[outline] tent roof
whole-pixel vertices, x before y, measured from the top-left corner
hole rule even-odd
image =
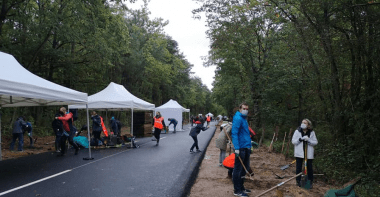
[[[208,113],[207,115],[206,113],[206,117],[208,115],[212,117],[215,116],[211,113]]]
[[[12,55],[0,51],[0,107],[36,106],[61,105],[85,103],[87,102],[87,93],[76,91],[54,83],[35,75],[23,67]]]
[[[183,113],[184,112],[190,112],[190,109],[186,109],[180,105],[177,101],[170,99],[168,102],[156,108],[156,110],[165,109],[181,109]]]
[[[132,94],[127,90],[126,90],[124,86],[111,82],[107,87],[99,92],[92,95],[88,97],[88,108],[97,109],[107,109],[116,111],[120,111],[124,109],[128,109],[147,110],[154,110],[155,105],[145,101],[137,97]],[[69,108],[78,109],[86,108],[86,105],[70,105]]]

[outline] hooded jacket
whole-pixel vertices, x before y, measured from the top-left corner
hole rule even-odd
[[[191,129],[189,135],[193,137],[197,136],[200,132],[202,130],[204,131],[208,129],[208,128],[203,126],[203,124],[199,121],[194,122],[197,124],[196,126]]]
[[[247,120],[246,121],[246,116],[244,116],[239,112],[241,111],[237,111],[234,116],[233,119],[232,129],[231,131],[232,141],[236,151],[242,148],[248,148],[250,149],[252,145],[251,142],[250,133]]]
[[[14,123],[14,124],[13,128],[12,133],[16,134],[17,133],[23,133],[23,128],[27,127],[27,125],[23,118],[21,117],[19,117]]]
[[[101,120],[99,115],[95,115],[90,118],[94,121],[93,122],[92,128],[93,132],[99,132],[103,131],[102,125],[101,124]]]
[[[232,123],[228,123],[220,132],[218,138],[216,140],[216,147],[222,150],[227,150],[227,142],[228,138],[226,134],[227,131],[227,134],[230,135],[231,133]],[[224,128],[226,131],[226,132],[225,133]]]
[[[294,133],[292,139],[292,143],[294,146],[294,156],[300,158],[304,158],[304,146],[308,145],[307,152],[307,159],[314,159],[314,146],[318,144],[318,140],[317,139],[314,131],[312,130],[308,130],[305,134],[302,129],[302,128],[299,127]],[[309,139],[307,142],[301,141],[299,140],[304,136],[306,135],[310,138]]]

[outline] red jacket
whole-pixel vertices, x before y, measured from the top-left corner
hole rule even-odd
[[[68,122],[71,118],[72,120],[73,114],[71,112],[68,114],[64,114],[64,116],[62,117],[57,117],[57,119],[62,121],[63,127],[66,132],[70,132],[70,127]]]

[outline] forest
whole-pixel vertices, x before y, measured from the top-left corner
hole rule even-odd
[[[111,82],[121,84],[134,95],[158,106],[172,99],[176,100],[194,115],[207,112],[232,116],[241,102],[246,101],[250,106],[249,123],[259,136],[270,141],[274,128],[279,127],[280,137],[291,129],[295,130],[305,117],[311,120],[319,142],[316,148],[315,167],[324,174],[326,181],[336,184],[342,184],[357,177],[362,177],[356,189],[360,196],[380,196],[380,147],[375,144],[379,141],[380,95],[380,19],[380,2],[376,0],[236,0],[194,0],[200,8],[193,10],[194,20],[205,16],[208,28],[207,35],[210,40],[210,51],[203,65],[217,65],[212,91],[208,89],[190,70],[193,66],[179,49],[178,43],[163,30],[168,21],[161,18],[150,18],[146,0],[144,8],[137,10],[129,9],[127,5],[136,2],[123,0],[59,1],[0,0],[0,51],[14,55],[21,65],[33,73],[50,81],[91,95],[103,89]],[[2,108],[2,135],[8,135],[16,116],[23,114],[42,132],[50,128],[53,114],[57,111],[57,107],[29,107],[25,108]],[[266,129],[265,137],[260,133]]]

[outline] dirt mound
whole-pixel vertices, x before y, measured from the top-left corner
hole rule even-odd
[[[246,180],[244,185],[247,189],[251,189],[252,193],[248,196],[255,196],[271,188],[295,175],[295,164],[292,165],[284,171],[279,168],[284,165],[289,164],[293,161],[293,158],[286,159],[284,155],[277,153],[269,153],[267,147],[261,147],[258,149],[254,149],[253,153],[250,158],[251,163],[250,164],[251,168],[255,174],[253,178],[255,180]],[[216,132],[207,149],[204,160],[202,162],[198,176],[190,192],[190,197],[217,196],[233,196],[233,184],[232,179],[228,178],[227,169],[219,166],[219,156],[220,150],[215,145],[215,141],[220,132],[218,126]],[[323,196],[330,187],[323,182],[316,175],[314,179],[313,189],[307,190],[296,186],[296,182],[295,179],[288,182],[283,185],[277,190],[276,189],[262,196],[268,196],[307,197],[318,197]],[[285,178],[279,179],[275,174],[276,174]]]

